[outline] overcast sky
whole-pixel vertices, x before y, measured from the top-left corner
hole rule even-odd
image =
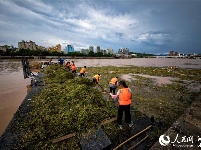
[[[13,45],[14,47],[18,47],[18,42],[23,40],[28,41],[32,40],[38,45],[47,47],[61,44],[63,50],[67,44],[72,44],[76,50],[80,50],[82,48],[87,48],[91,45],[95,47],[99,46],[103,49],[108,48],[112,48],[116,51],[122,47],[134,52],[158,54],[159,53],[168,53],[172,50],[182,53],[197,53],[201,54],[201,0],[0,0],[0,45]]]

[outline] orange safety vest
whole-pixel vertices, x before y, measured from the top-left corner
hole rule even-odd
[[[114,84],[115,86],[118,80],[117,78],[112,78],[110,82],[108,83],[110,84]]]
[[[70,67],[71,66],[70,63],[67,63],[66,66]]]
[[[72,65],[71,68],[72,71],[76,70],[76,66],[74,65]]]
[[[87,68],[82,68],[80,72],[81,73],[85,73],[86,69]]]
[[[120,93],[119,96],[119,105],[127,105],[131,104],[131,95],[132,95],[130,91],[129,92],[129,88],[122,88]]]
[[[98,74],[93,77],[95,78],[98,83],[100,76]]]

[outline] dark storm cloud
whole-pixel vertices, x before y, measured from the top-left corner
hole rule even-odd
[[[137,50],[138,51],[157,53],[160,51],[164,53],[170,50],[176,50],[182,53],[189,53],[193,51],[196,53],[201,53],[201,30],[200,26],[201,22],[201,0],[132,0],[124,1],[120,0],[114,1],[98,1],[88,0],[84,1],[64,0],[25,0],[1,0],[0,3],[0,40],[6,42],[1,42],[2,45],[11,43],[16,47],[18,42],[22,40],[28,41],[31,40],[36,42],[38,45],[49,46],[55,45],[59,43],[64,47],[65,46],[64,41],[75,45],[75,49],[80,50],[80,48],[88,48],[89,45],[98,46],[102,48],[112,48],[117,51],[121,47],[127,47],[133,51]]]

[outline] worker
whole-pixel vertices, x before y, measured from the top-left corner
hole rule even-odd
[[[93,83],[98,84],[99,81],[101,76],[100,74],[96,74],[93,78]]]
[[[71,70],[73,74],[76,74],[76,67],[73,61],[72,60]]]
[[[49,63],[50,66],[52,63],[52,58],[50,58]]]
[[[84,78],[86,70],[86,66],[85,66],[81,69],[80,74],[81,78],[83,76]]]
[[[23,69],[24,79],[29,78],[29,77],[31,74],[29,63],[28,59],[26,58],[22,58],[22,63]]]
[[[118,77],[114,77],[116,78],[112,78],[110,82],[109,81],[110,93],[113,93],[115,96],[115,91],[117,87],[118,83]]]
[[[63,64],[65,67],[68,61],[66,58],[63,63]]]
[[[74,65],[75,65],[74,61],[71,61],[73,66]]]
[[[58,60],[60,65],[63,65],[63,61],[60,57]]]
[[[110,94],[112,98],[118,99],[118,103],[119,105],[118,110],[118,114],[117,121],[119,125],[119,128],[123,130],[122,121],[123,112],[125,112],[125,122],[129,124],[129,127],[132,127],[133,124],[131,120],[130,105],[131,105],[132,93],[131,89],[127,86],[125,81],[120,81],[119,84],[119,88],[120,88],[117,93],[118,94],[114,95],[111,92]]]
[[[69,61],[66,63],[66,65],[69,72],[71,69],[71,65]]]

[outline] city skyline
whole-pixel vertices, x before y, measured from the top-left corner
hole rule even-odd
[[[17,48],[17,41],[28,40],[35,41],[38,45],[42,45],[46,47],[50,47],[61,43],[62,51],[66,45],[73,45],[76,52],[87,48],[91,45],[103,47],[103,49],[112,48],[116,53],[120,47],[127,47],[132,52],[149,53],[153,54],[162,53],[169,53],[170,50],[176,51],[180,53],[201,53],[201,27],[200,29],[201,19],[200,15],[201,13],[201,1],[195,0],[191,1],[187,0],[165,0],[161,1],[153,0],[143,0],[123,1],[119,0],[115,1],[94,1],[90,0],[86,1],[77,1],[65,0],[53,1],[43,0],[25,1],[21,0],[17,1],[13,0],[0,0],[0,26],[1,30],[0,39],[0,45],[12,45]]]
[[[27,41],[23,40],[19,42],[18,43],[18,47],[13,47],[19,49],[20,49],[24,48],[22,49],[27,49],[34,50],[38,49],[50,51],[54,51],[54,50],[59,52],[63,51],[65,53],[71,52],[75,52],[73,45],[71,45],[67,44],[64,48],[65,49],[61,49],[61,45],[59,44],[55,45],[57,46],[45,47],[41,45],[37,45],[36,42],[29,40],[31,41]],[[86,50],[92,51],[96,53],[99,52],[104,51],[102,50],[109,51],[110,53],[114,53],[112,48],[100,49],[100,46],[96,46],[96,50],[94,47],[94,46],[91,45],[87,48],[89,49],[85,49]],[[13,44],[11,45],[0,45],[0,47],[4,52],[7,49],[11,48],[13,45]],[[81,52],[83,49],[81,49],[76,52]],[[120,49],[122,49],[121,47]]]
[[[84,49],[82,49],[75,51],[73,45],[66,44],[65,49],[61,49],[61,45],[59,44],[55,45],[57,46],[46,47],[37,45],[34,41],[26,41],[22,40],[21,42],[18,42],[18,47],[13,47],[14,48],[20,49],[22,48],[26,49],[35,50],[39,49],[42,50],[51,51],[64,52],[64,54],[68,54],[70,52],[78,52],[87,54],[90,52],[88,51],[93,51],[95,53],[102,52],[104,54],[109,54],[107,53],[114,54],[121,54],[125,53],[128,54],[130,52],[128,48],[124,48],[122,47],[120,48],[115,52],[112,48],[100,49],[100,46],[96,46],[96,50],[91,44],[88,48]],[[167,53],[161,53],[155,54],[155,55],[159,56],[159,55],[166,56],[178,56],[183,55],[181,56],[194,55],[201,55],[200,53],[182,53],[172,50],[171,50]],[[4,50],[9,49],[14,45],[5,45],[1,46],[0,44],[0,50],[6,51]],[[131,50],[131,53],[141,53],[139,52],[132,52]],[[143,54],[149,54],[147,53],[145,53]],[[149,53],[150,54],[154,54],[153,53]]]

